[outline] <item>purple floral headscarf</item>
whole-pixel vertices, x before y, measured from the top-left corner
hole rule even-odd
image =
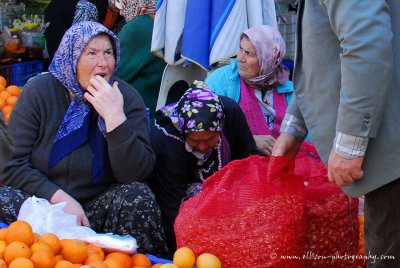
[[[198,160],[196,165],[198,181],[203,181],[230,161],[231,157],[230,146],[223,133],[224,120],[225,118],[223,103],[217,95],[211,91],[205,83],[201,81],[194,81],[178,102],[165,106],[156,112],[155,126],[162,131],[164,135],[179,141],[185,144],[185,134],[190,132],[209,131],[216,131],[221,133],[219,140],[216,146],[203,156],[203,160]]]
[[[255,47],[260,69],[259,76],[248,79],[244,79],[247,84],[255,88],[261,89],[275,86],[278,84],[282,84],[289,79],[289,72],[288,68],[281,64],[286,52],[285,43],[280,33],[276,28],[269,25],[259,25],[248,29],[243,32],[240,39],[241,39],[245,36],[248,37],[253,46]]]
[[[223,128],[224,118],[223,106],[218,96],[210,90],[204,82],[196,80],[184,94],[179,101],[170,105],[166,106],[160,110],[164,115],[169,117],[179,134],[176,138],[183,140],[184,135],[189,132],[206,131],[216,131],[221,132]],[[168,136],[174,135],[171,132]],[[163,127],[159,126],[157,127],[161,128]]]

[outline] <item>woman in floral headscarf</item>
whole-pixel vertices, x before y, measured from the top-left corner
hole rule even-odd
[[[156,4],[156,0],[112,0],[115,6],[120,10],[120,14],[125,17],[126,23],[118,34],[118,37],[121,43],[121,61],[120,66],[116,73],[116,76],[127,82],[137,90],[143,98],[146,106],[150,109],[150,115],[152,119],[155,111],[163,72],[166,65],[164,61],[151,53],[151,42]]]
[[[266,155],[270,155],[274,143],[279,134],[280,126],[286,111],[287,104],[290,100],[293,90],[293,85],[289,78],[289,71],[281,62],[285,55],[285,44],[281,35],[277,29],[268,25],[259,25],[246,30],[242,34],[240,40],[240,48],[237,58],[232,60],[230,65],[218,69],[211,74],[205,81],[215,93],[233,98],[239,104],[245,115],[252,133],[253,134],[259,151]]]
[[[177,215],[179,207],[183,199],[191,195],[191,191],[211,175],[231,161],[237,159],[241,159],[257,152],[254,140],[247,125],[245,118],[238,105],[232,99],[216,96],[203,82],[195,81],[178,102],[167,106],[156,112],[155,125],[151,130],[150,135],[151,143],[156,154],[156,166],[150,184],[155,193],[163,214],[163,223],[168,245],[171,252],[175,250],[175,237],[173,229],[173,223]]]
[[[16,219],[21,204],[30,196],[34,195],[48,200],[54,204],[66,202],[65,211],[77,216],[78,224],[91,227],[98,232],[110,232],[118,234],[129,234],[136,238],[141,252],[150,252],[164,256],[166,249],[161,223],[161,213],[150,188],[143,182],[153,169],[155,158],[148,139],[148,123],[143,102],[139,94],[126,83],[114,80],[113,73],[119,61],[119,43],[117,37],[101,24],[94,22],[81,22],[73,25],[65,34],[49,68],[50,73],[41,75],[26,84],[9,120],[9,131],[14,147],[11,159],[7,164],[1,179],[8,186],[0,188],[0,221],[10,223]]]

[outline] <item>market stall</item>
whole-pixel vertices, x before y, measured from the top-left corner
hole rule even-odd
[[[6,78],[7,84],[22,86],[26,83],[28,79],[47,69],[48,64],[45,41],[43,34],[43,8],[48,1],[41,1],[40,4],[36,1],[30,1],[2,0],[0,8],[0,75]]]

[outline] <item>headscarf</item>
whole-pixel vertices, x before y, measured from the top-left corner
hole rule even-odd
[[[259,25],[248,29],[243,32],[240,39],[247,36],[254,47],[255,47],[258,61],[260,67],[259,76],[248,79],[244,79],[247,84],[254,88],[263,89],[274,87],[279,84],[282,84],[289,79],[289,70],[281,63],[286,52],[285,43],[280,33],[276,28],[269,25]]]
[[[76,5],[75,13],[72,25],[73,24],[84,21],[93,21],[102,22],[99,17],[99,13],[98,9],[95,4],[87,0],[79,0],[77,4]],[[104,16],[102,16],[104,21]]]
[[[166,132],[172,132],[168,136],[174,135],[179,140],[183,141],[185,134],[190,132],[207,131],[213,131],[222,132],[224,121],[224,115],[222,103],[217,95],[208,88],[204,82],[196,80],[184,94],[178,102],[166,106],[160,109],[159,113],[160,113],[169,118],[175,129],[174,131],[169,130]]]
[[[112,37],[115,43],[116,68],[118,64],[120,55],[119,42],[115,34],[99,23],[87,21],[75,24],[66,32],[54,57],[49,67],[49,72],[74,96],[56,135],[48,164],[50,168],[70,153],[87,142],[89,142],[94,153],[92,172],[92,180],[96,182],[100,180],[103,174],[104,159],[102,159],[104,153],[102,150],[105,143],[105,124],[103,118],[101,118],[84,97],[85,90],[82,89],[77,79],[77,69],[78,61],[85,47],[92,38],[99,34],[104,33]],[[91,124],[94,119],[98,123]],[[108,82],[112,84],[112,79]]]
[[[122,16],[124,16],[125,20],[128,22],[132,20],[141,15],[147,14],[153,18],[154,18],[155,13],[156,9],[156,0],[111,0],[111,4],[112,3],[119,9]]]
[[[178,102],[165,106],[156,112],[155,126],[163,132],[167,136],[185,143],[185,135],[190,132],[207,131],[216,131],[221,133],[218,144],[210,152],[205,155],[203,160],[199,160],[197,164],[199,179],[203,180],[229,162],[230,158],[230,150],[229,145],[222,132],[225,118],[223,105],[219,97],[208,88],[204,82],[198,81],[194,81]]]

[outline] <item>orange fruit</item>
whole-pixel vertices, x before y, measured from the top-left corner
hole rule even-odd
[[[30,248],[32,254],[37,252],[40,251],[46,251],[54,255],[52,250],[50,246],[50,245],[46,244],[48,243],[38,241],[38,242],[33,243]]]
[[[151,268],[159,268],[164,264],[160,263],[159,263],[152,265]]]
[[[141,266],[145,268],[150,268],[151,266],[151,262],[144,254],[138,253],[131,256],[132,263],[132,266]]]
[[[55,234],[51,233],[46,233],[39,237],[38,241],[41,242],[43,242],[49,245],[52,250],[53,254],[56,255],[60,252],[61,247],[61,243],[59,239]]]
[[[6,87],[7,83],[6,79],[4,78],[6,77],[0,76],[0,85],[3,85],[1,86]]]
[[[128,254],[120,252],[112,252],[107,255],[105,259],[115,259],[120,262],[123,266],[123,268],[132,268],[132,262],[131,258]]]
[[[6,87],[1,84],[0,85],[0,92],[7,90],[6,89]]]
[[[1,109],[6,106],[6,100],[0,98],[0,109]]]
[[[56,262],[56,263],[62,260],[64,260],[63,256],[60,254],[59,255],[55,255],[54,258]]]
[[[73,268],[72,264],[73,265],[71,262],[64,260],[62,260],[57,262],[55,267],[53,268]]]
[[[34,268],[34,265],[30,259],[21,257],[19,258],[17,258],[10,263],[8,267],[9,268]]]
[[[72,268],[79,268],[83,266],[82,264],[72,264]]]
[[[33,243],[40,241],[39,240],[40,235],[38,233],[34,232],[33,235],[34,233],[34,239]]]
[[[7,91],[1,91],[0,94],[0,98],[4,99],[5,100],[12,95],[11,94],[11,93]]]
[[[21,94],[21,90],[18,86],[14,85],[11,85],[7,87],[6,90],[13,96],[19,96]]]
[[[159,267],[161,268],[180,268],[174,264],[170,263],[166,264],[164,264]]]
[[[104,261],[104,259],[105,255],[103,249],[93,244],[90,244],[90,243],[86,245],[87,249],[88,249],[88,253],[89,255],[92,254],[97,254],[101,256]]]
[[[4,116],[5,123],[7,124],[11,113],[9,112],[10,113],[5,113]]]
[[[2,240],[6,241],[6,235],[8,231],[8,228],[4,228],[0,229],[0,240]]]
[[[61,243],[61,254],[63,255],[64,259],[71,262],[72,263],[83,263],[86,259],[88,256],[88,251],[84,242],[81,241],[76,239],[64,239],[60,241]]]
[[[6,262],[2,259],[0,259],[0,268],[7,268],[8,266]]]
[[[96,253],[90,253],[86,259],[84,263],[85,264],[90,264],[97,261],[101,261],[101,263],[104,259],[104,257]]]
[[[88,268],[108,268],[106,264],[102,261],[96,261],[92,263],[89,264],[91,265],[85,265],[88,266]],[[83,265],[82,267],[84,267]]]
[[[5,261],[9,264],[15,259],[19,257],[28,258],[28,260],[31,256],[31,252],[29,248],[26,244],[23,243],[18,241],[13,241],[15,242],[12,242],[8,245],[7,246],[4,253],[4,257]]]
[[[56,262],[52,253],[48,251],[38,251],[34,253],[33,254],[30,259],[33,263],[35,267],[46,268],[52,268],[55,266]]]
[[[6,101],[7,105],[14,106],[16,103],[18,99],[18,97],[16,96],[11,96],[9,97],[8,97]]]
[[[9,244],[14,241],[19,241],[25,243],[28,247],[31,246],[34,240],[34,235],[31,227],[28,222],[22,221],[15,221],[9,225],[7,234],[6,238],[6,242]]]
[[[10,114],[13,108],[13,106],[7,105],[5,106],[4,106],[2,110],[3,110],[4,116],[6,114]]]
[[[109,268],[124,268],[123,264],[121,264],[118,260],[110,258],[110,259],[105,260],[103,263]]]
[[[174,254],[173,257],[173,263],[179,267],[182,268],[192,268],[196,261],[196,257],[194,253],[190,248],[186,247],[180,247],[182,248],[177,249]]]
[[[7,246],[7,244],[4,240],[0,240],[0,259],[3,259],[4,257],[5,250]]]
[[[197,257],[196,263],[196,267],[199,268],[221,268],[221,266],[222,266],[220,261],[215,255],[208,253],[204,253]]]

